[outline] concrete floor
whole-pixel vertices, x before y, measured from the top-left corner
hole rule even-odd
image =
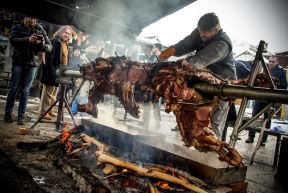
[[[252,144],[247,144],[244,142],[247,137],[247,133],[245,130],[240,136],[241,140],[237,141],[236,148],[245,158],[244,162],[248,167],[246,178],[248,185],[248,192],[277,192],[281,193],[288,192],[288,189],[286,189],[274,180],[274,176],[277,169],[272,167],[273,163],[276,139],[277,137],[269,136],[268,141],[265,147],[261,147],[256,156],[255,159],[254,165],[249,165],[251,156],[256,143]],[[124,120],[124,112],[123,108],[117,108],[113,117],[114,107],[112,103],[99,104],[99,115],[97,120],[89,116],[83,118],[103,124],[108,124],[124,130],[130,130],[135,132],[150,134],[157,134],[163,140],[173,143],[183,145],[178,131],[170,131],[176,124],[174,115],[172,113],[168,114],[161,110],[161,115],[160,128],[155,128],[155,120],[153,120],[153,114],[151,113],[150,129],[144,129],[143,125],[142,116],[140,119],[136,119],[128,115],[126,120]],[[14,142],[24,140],[43,140],[52,136],[58,135],[58,133],[54,131],[54,125],[42,123],[38,125],[35,129],[40,131],[40,136],[28,136],[18,135],[15,128],[20,127],[15,123],[10,124],[3,122],[3,118],[5,102],[5,97],[0,97],[0,136],[1,142],[0,147],[3,148],[12,139]],[[28,127],[34,123],[38,115],[37,110],[39,104],[37,100],[30,100],[27,113],[27,123],[24,127]],[[77,123],[81,121],[81,117],[76,116]],[[228,131],[228,136],[232,131],[232,127]],[[65,120],[69,121],[69,116],[66,116]]]

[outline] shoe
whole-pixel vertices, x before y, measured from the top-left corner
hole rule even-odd
[[[249,139],[245,140],[245,143],[254,143],[254,139],[252,138],[247,138]]]
[[[18,116],[17,123],[20,125],[25,125],[25,120],[24,116]]]
[[[267,141],[262,140],[260,144],[260,146],[265,146],[266,142]]]
[[[48,113],[51,117],[57,117],[57,114],[51,111]]]
[[[13,114],[9,112],[5,112],[4,120],[5,122],[12,123],[14,120],[12,115]]]
[[[48,121],[52,120],[52,118],[48,113],[41,119],[45,120],[49,120]]]
[[[172,131],[178,131],[179,129],[177,125],[175,127],[170,130]]]

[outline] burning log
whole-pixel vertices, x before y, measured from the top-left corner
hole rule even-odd
[[[193,191],[202,193],[206,192],[206,191],[194,185],[190,184],[188,180],[184,178],[185,174],[180,178],[173,176],[170,175],[160,171],[154,168],[149,168],[149,169],[141,167],[135,164],[122,160],[121,159],[108,154],[104,152],[108,152],[109,148],[104,144],[97,140],[85,134],[82,134],[78,137],[86,143],[90,143],[96,145],[98,150],[95,153],[97,160],[101,162],[102,163],[106,163],[110,164],[107,166],[111,167],[110,163],[111,164],[115,166],[125,168],[129,170],[131,170],[135,172],[139,175],[150,177],[158,178],[172,183],[180,185],[188,189]],[[122,173],[128,171],[124,169],[122,172],[112,174],[101,179],[105,179],[116,176]],[[173,172],[177,170],[175,169],[174,168]],[[112,167],[112,170],[116,169]],[[105,170],[106,166],[105,168],[102,170]],[[191,176],[190,179],[191,181]],[[199,179],[198,182],[200,181]]]
[[[107,151],[109,150],[109,147],[108,146],[93,138],[88,135],[84,134],[81,134],[80,137],[83,141],[87,143],[94,144],[100,149],[98,150]]]
[[[198,184],[198,186],[207,186],[207,183],[200,179],[195,177],[196,176],[192,176],[186,172],[172,167],[159,165],[151,164],[146,166],[149,167],[159,171],[167,173],[167,171],[173,172],[172,173],[173,176],[177,176],[182,179],[189,180],[187,181],[191,182],[195,184]]]
[[[161,179],[175,184],[180,185],[190,190],[200,193],[208,193],[205,190],[196,186],[191,184],[186,180],[181,179],[155,170],[151,169],[144,168],[137,165],[120,159],[110,155],[102,151],[97,151],[96,153],[95,151],[97,158],[98,156],[98,160],[105,163],[109,163],[119,167],[126,168],[137,173],[139,175]]]
[[[97,58],[92,62],[82,67],[83,76],[86,79],[94,82],[94,86],[89,90],[89,102],[86,106],[85,112],[91,112],[95,117],[96,109],[96,105],[103,100],[104,95],[108,94],[117,96],[120,101],[127,112],[138,119],[139,115],[139,107],[138,102],[142,102],[148,98],[153,91],[155,100],[162,96],[166,101],[165,111],[168,113],[173,112],[176,117],[177,124],[179,128],[182,139],[186,147],[192,146],[201,151],[214,151],[219,154],[219,159],[237,167],[243,166],[242,162],[243,158],[235,149],[229,148],[227,144],[217,139],[216,135],[210,123],[210,117],[215,107],[219,100],[219,97],[211,96],[205,96],[193,89],[193,84],[198,83],[209,83],[214,84],[227,83],[227,81],[223,80],[210,72],[193,68],[188,64],[182,60],[174,62],[165,62],[154,64],[144,64],[130,60],[124,57],[111,57],[107,59],[101,58]],[[244,82],[238,82],[239,84]]]
[[[151,193],[158,193],[159,192],[155,186],[154,186],[149,182],[148,183],[149,188],[150,192]]]

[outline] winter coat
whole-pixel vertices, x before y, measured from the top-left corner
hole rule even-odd
[[[222,76],[222,78],[232,79],[236,79],[236,70],[234,62],[233,54],[232,49],[232,43],[230,39],[226,33],[221,30],[213,37],[206,41],[202,41],[199,32],[196,28],[191,34],[173,46],[176,50],[176,56],[181,56],[190,52],[196,51],[195,56],[188,57],[188,62],[190,62],[198,68],[206,68],[210,70],[216,74]],[[197,57],[198,52],[201,53],[201,57]],[[215,60],[216,58],[216,62],[210,62]]]
[[[36,59],[38,56],[40,52],[49,52],[52,50],[52,46],[50,41],[45,31],[41,25],[37,24],[36,24],[35,28],[31,29],[26,27],[23,22],[15,24],[14,24],[11,30],[9,38],[13,48],[12,65],[20,65],[39,66],[40,64],[40,60]],[[42,44],[30,44],[29,41],[29,37],[34,34],[42,35],[44,38],[44,45]]]
[[[46,63],[41,66],[41,83],[42,83],[49,86],[58,86],[58,84],[56,81],[57,77],[56,73],[57,69],[59,69],[62,53],[61,46],[61,42],[60,38],[56,37],[55,37],[51,39],[51,41],[53,48],[51,52],[46,55]]]
[[[285,89],[286,91],[287,87],[286,71],[283,67],[279,66],[281,65],[277,65],[272,69],[271,76],[275,77],[279,79],[279,85],[276,87],[279,89]]]

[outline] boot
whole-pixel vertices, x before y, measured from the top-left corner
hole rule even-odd
[[[254,143],[254,138],[249,137],[245,142],[246,143]]]
[[[25,125],[25,119],[24,115],[19,115],[17,121],[18,124],[21,125]]]
[[[5,112],[4,120],[5,122],[12,123],[14,121],[13,118],[12,113],[10,112]]]

